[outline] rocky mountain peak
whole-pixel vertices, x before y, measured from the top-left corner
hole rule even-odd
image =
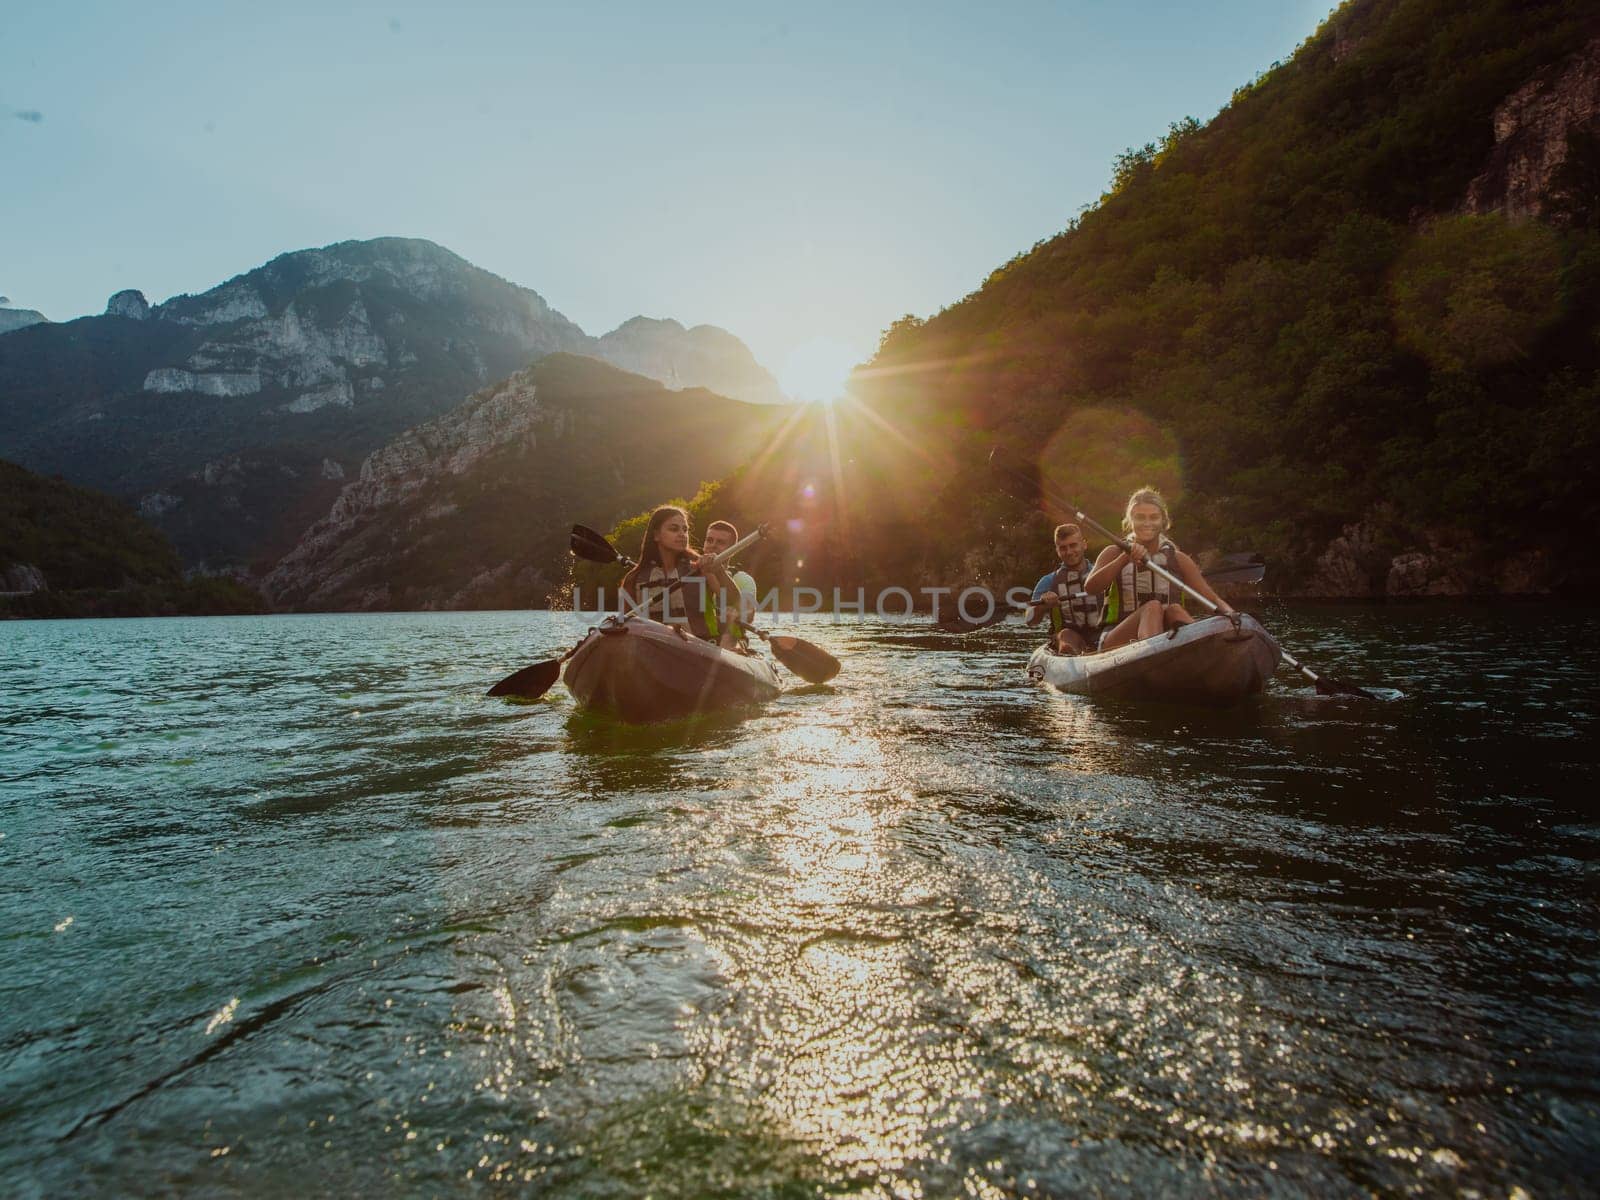
[[[682,335],[686,328],[676,320],[669,318],[652,318],[639,315],[629,319],[605,336],[616,338],[629,338],[668,335]]]
[[[424,239],[385,237],[288,252],[205,293],[175,297],[157,308],[160,318],[188,325],[219,325],[276,314],[302,293],[346,285],[375,286],[395,297],[430,305],[442,304],[467,307],[479,313],[494,310],[490,322],[505,326],[503,333],[527,332],[529,324],[560,327],[563,342],[576,344],[587,336],[536,293],[473,265],[447,249]]]
[[[150,313],[150,307],[143,293],[136,289],[125,289],[113,294],[108,300],[105,312],[106,316],[118,316],[136,320],[147,320]]]

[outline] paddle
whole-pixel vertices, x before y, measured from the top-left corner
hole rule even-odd
[[[570,531],[569,548],[574,555],[603,565],[621,561],[629,568],[633,565],[632,560],[625,560],[603,535],[583,525],[575,524]]]
[[[560,658],[533,664],[510,675],[493,685],[487,692],[488,696],[514,696],[525,699],[539,699],[559,680],[561,666],[574,655],[583,643],[581,638],[579,643]],[[631,567],[633,563],[619,555],[602,536],[582,526],[574,526],[569,542],[569,548],[580,557],[599,562],[625,562]],[[728,554],[744,548],[766,535],[766,527],[762,526],[729,548]],[[653,598],[638,603],[626,613],[610,619],[624,621],[642,612],[653,602]],[[675,580],[664,591],[668,595],[681,588],[681,580]]]
[[[744,628],[755,634],[769,645],[775,658],[795,674],[812,684],[823,684],[834,678],[841,671],[841,664],[835,657],[820,647],[793,635],[783,634],[771,634],[748,623]]]
[[[492,697],[511,696],[527,699],[539,699],[559,680],[561,667],[576,651],[576,647],[558,659],[536,663],[513,673],[492,686],[485,695]]]
[[[1129,543],[1086,515],[1074,505],[1044,488],[1035,471],[1028,465],[1008,461],[997,446],[988,457],[991,471],[1001,488],[1018,500],[1031,506],[1038,506],[1041,500],[1060,510],[1071,512],[1079,523],[1096,531],[1126,552],[1130,549]],[[1320,676],[1302,664],[1280,647],[1283,659],[1309,679],[1320,694],[1357,696],[1372,699],[1378,698],[1371,692],[1331,676]],[[1147,560],[1145,567],[1193,597],[1212,612],[1220,611],[1216,604],[1164,569]]]

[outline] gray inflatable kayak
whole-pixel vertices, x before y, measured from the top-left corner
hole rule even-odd
[[[1225,616],[1210,616],[1179,629],[1175,635],[1163,634],[1109,651],[1079,656],[1054,654],[1046,645],[1035,651],[1026,666],[1029,677],[1073,694],[1121,699],[1166,701],[1221,706],[1232,704],[1263,690],[1277,667],[1281,653],[1278,644],[1252,616],[1242,614],[1237,630]]]
[[[661,722],[758,703],[777,697],[781,689],[774,669],[764,658],[727,651],[691,635],[683,636],[672,626],[636,616],[621,622],[609,622],[592,629],[565,666],[565,685],[581,707],[607,713],[631,723]]]

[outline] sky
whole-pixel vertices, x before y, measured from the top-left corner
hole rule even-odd
[[[1332,0],[1215,0],[1208,4],[1098,0],[1021,3],[553,3],[171,3],[10,4],[0,30],[0,293],[57,321],[101,311],[113,291],[138,287],[152,303],[208,288],[286,251],[382,235],[425,237],[538,294],[595,336],[638,314],[730,329],[794,392],[819,391],[850,362],[867,359],[888,323],[909,312],[925,318],[976,288],[995,267],[1059,230],[1103,192],[1117,153],[1156,138],[1185,115],[1209,120],[1237,87],[1287,55],[1327,17]]]

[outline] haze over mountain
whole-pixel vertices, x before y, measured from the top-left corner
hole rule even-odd
[[[102,316],[31,325],[0,337],[0,452],[31,468],[139,500],[141,511],[171,536],[188,562],[220,567],[273,561],[326,508],[362,457],[403,430],[445,412],[486,383],[507,377],[544,354],[561,350],[604,356],[614,351],[677,388],[709,384],[771,400],[776,387],[735,337],[707,327],[685,332],[676,322],[647,322],[648,339],[626,325],[604,339],[591,338],[533,291],[510,283],[425,240],[385,238],[288,253],[206,292],[151,306],[136,289],[116,293]]]
[[[0,334],[36,324],[44,323],[46,319],[43,314],[35,310],[6,307],[0,306]]]
[[[687,329],[672,319],[657,320],[641,316],[629,320],[597,340],[595,355],[634,373],[661,381],[671,387],[700,386],[729,397],[760,403],[782,403],[786,399],[773,375],[759,364],[739,338],[716,326],[702,325]]]

